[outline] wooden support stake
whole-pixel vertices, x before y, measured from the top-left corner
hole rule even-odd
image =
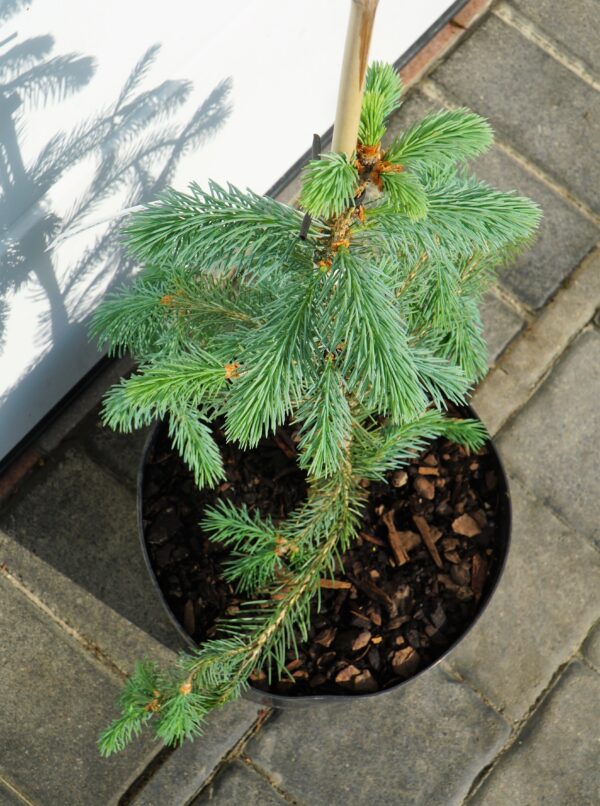
[[[346,39],[340,82],[332,145],[332,152],[345,153],[350,159],[356,148],[365,77],[372,31],[378,0],[351,0],[351,10]]]

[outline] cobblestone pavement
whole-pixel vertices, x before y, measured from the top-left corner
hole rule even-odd
[[[187,804],[417,805],[482,804],[489,806],[595,806],[599,803],[600,647],[600,474],[598,465],[600,366],[600,168],[593,144],[600,142],[600,5],[598,0],[514,0],[495,3],[473,0],[404,71],[414,85],[393,126],[400,128],[431,109],[466,105],[489,117],[497,133],[496,146],[475,165],[479,175],[496,185],[516,189],[538,200],[546,213],[539,241],[515,268],[502,273],[499,287],[486,298],[483,313],[493,368],[474,396],[474,406],[495,436],[510,476],[514,513],[513,548],[504,581],[481,621],[448,660],[401,692],[341,708],[269,713],[244,700],[214,715],[202,739],[171,752],[146,737],[116,758],[100,760],[94,743],[112,712],[112,701],[135,660],[145,655],[169,661],[178,647],[175,633],[157,604],[138,552],[135,519],[135,474],[145,434],[122,438],[99,427],[98,396],[129,365],[114,364],[40,439],[0,483],[0,673],[4,717],[0,729],[0,804],[183,806]]]

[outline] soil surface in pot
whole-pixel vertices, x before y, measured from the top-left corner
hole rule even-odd
[[[454,643],[473,621],[502,556],[497,525],[499,506],[499,477],[495,458],[487,446],[475,455],[441,438],[403,469],[389,474],[386,483],[371,483],[359,540],[343,557],[343,565],[332,587],[323,587],[321,613],[314,609],[309,640],[298,644],[299,654],[289,651],[288,676],[269,682],[263,670],[252,679],[254,687],[285,695],[369,693],[388,688],[428,667]],[[146,461],[143,497],[143,521],[150,560],[166,600],[186,632],[198,643],[218,634],[218,620],[239,608],[240,598],[220,574],[227,551],[204,534],[199,524],[205,507],[225,498],[281,520],[306,497],[306,478],[296,465],[294,433],[281,427],[274,437],[264,439],[255,450],[245,451],[225,442],[222,432],[214,429],[224,457],[227,479],[217,490],[198,490],[189,471],[172,448],[163,426]]]

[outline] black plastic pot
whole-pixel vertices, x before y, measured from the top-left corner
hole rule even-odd
[[[342,704],[350,699],[365,699],[383,696],[408,685],[436,666],[452,652],[470,632],[484,613],[503,575],[510,546],[511,536],[511,505],[507,478],[500,458],[494,444],[490,441],[491,453],[498,479],[498,497],[499,558],[494,570],[488,579],[477,614],[469,626],[436,660],[413,676],[381,691],[361,694],[321,694],[298,696],[285,696],[263,691],[250,685],[243,697],[266,706],[287,709],[306,708],[316,704]],[[143,556],[155,591],[175,629],[188,648],[195,649],[198,645],[185,630],[173,613],[159,585],[151,563],[146,544],[143,521],[143,501],[144,477],[148,454],[152,451],[163,423],[157,423],[152,430],[144,447],[137,480],[137,506],[139,539]],[[477,418],[476,413],[469,407],[465,407],[465,415]]]

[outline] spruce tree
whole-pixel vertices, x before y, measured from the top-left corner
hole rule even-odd
[[[101,735],[100,748],[104,755],[121,749],[148,724],[169,745],[197,735],[208,712],[241,695],[252,673],[264,667],[282,674],[287,649],[308,634],[311,602],[319,596],[320,580],[333,576],[338,558],[356,539],[367,492],[361,480],[381,480],[440,435],[477,450],[487,436],[478,420],[451,418],[446,412],[448,402],[461,405],[487,368],[487,356],[477,304],[496,271],[531,240],[541,213],[529,199],[498,191],[466,173],[465,162],[489,148],[493,136],[487,121],[464,108],[427,115],[384,147],[386,120],[401,104],[402,83],[391,66],[375,62],[367,73],[358,142],[353,156],[331,152],[309,162],[304,171],[299,210],[266,197],[209,182],[207,191],[193,184],[187,194],[172,189],[131,217],[124,231],[130,252],[145,268],[133,285],[105,301],[95,318],[92,332],[114,354],[129,350],[139,362],[138,372],[109,391],[102,411],[105,424],[125,432],[166,417],[173,445],[192,471],[199,486],[218,484],[225,476],[221,456],[211,432],[211,421],[223,417],[226,438],[248,449],[287,420],[299,428],[299,464],[306,472],[310,489],[304,503],[280,523],[226,503],[199,514],[203,530],[232,550],[226,574],[249,602],[221,623],[220,636],[181,656],[173,669],[160,669],[152,662],[139,663],[120,696],[121,716]]]

